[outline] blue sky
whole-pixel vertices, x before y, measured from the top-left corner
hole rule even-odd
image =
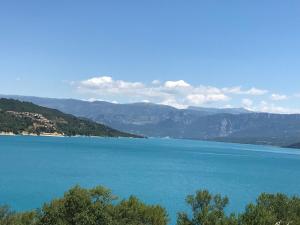
[[[226,107],[237,107],[242,106],[255,110],[277,112],[300,112],[300,1],[264,0],[192,1],[163,1],[129,1],[11,1],[0,1],[0,89],[2,94],[16,94],[66,98],[97,99],[121,102],[148,101],[183,107],[190,105]]]

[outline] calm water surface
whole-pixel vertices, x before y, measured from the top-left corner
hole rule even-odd
[[[258,194],[262,192],[283,192],[289,194],[300,194],[300,150],[269,147],[183,140],[151,139],[126,139],[92,138],[21,137],[1,136],[0,141],[0,204],[8,204],[17,210],[24,210],[36,208],[55,197],[60,197],[67,189],[76,184],[86,187],[92,187],[100,184],[111,188],[115,194],[123,198],[133,194],[137,196],[147,203],[157,203],[166,207],[174,223],[176,212],[187,209],[183,198],[198,189],[207,189],[216,193],[221,193],[230,197],[229,211],[233,210],[238,211],[242,210],[247,202],[254,201]]]

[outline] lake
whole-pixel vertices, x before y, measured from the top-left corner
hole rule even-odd
[[[248,202],[254,201],[261,192],[282,192],[288,194],[300,194],[300,150],[262,146],[170,139],[130,139],[74,137],[70,138],[50,137],[0,136],[0,204],[9,204],[14,210],[26,210],[36,208],[55,197],[60,197],[67,190],[74,185],[79,184],[84,187],[92,187],[98,185],[103,185],[111,189],[113,193],[123,198],[133,194],[147,203],[156,203],[166,207],[174,224],[176,212],[187,209],[184,200],[186,195],[194,193],[197,189],[207,189],[212,192],[227,195],[230,199],[229,211],[242,211]]]

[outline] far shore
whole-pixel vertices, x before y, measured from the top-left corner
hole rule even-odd
[[[60,133],[42,133],[38,134],[25,132],[18,134],[16,134],[12,132],[0,132],[0,136],[38,136],[53,137],[64,137],[66,136]]]
[[[122,136],[111,137],[109,136],[98,136],[90,135],[92,136],[84,135],[76,135],[70,136],[59,133],[42,133],[38,134],[25,132],[18,134],[16,134],[12,132],[0,132],[0,137],[3,136],[27,136],[44,137],[83,137],[100,138],[122,138]],[[126,137],[129,138],[135,138],[133,137]]]

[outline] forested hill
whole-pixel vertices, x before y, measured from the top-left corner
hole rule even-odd
[[[120,137],[138,137],[138,136],[119,131],[98,123],[93,122],[87,119],[79,118],[75,117],[75,116],[63,113],[57,110],[39,106],[32,103],[10,99],[0,98],[0,133],[29,134],[45,134],[52,135],[50,134],[69,136],[81,135],[88,136],[97,136]]]

